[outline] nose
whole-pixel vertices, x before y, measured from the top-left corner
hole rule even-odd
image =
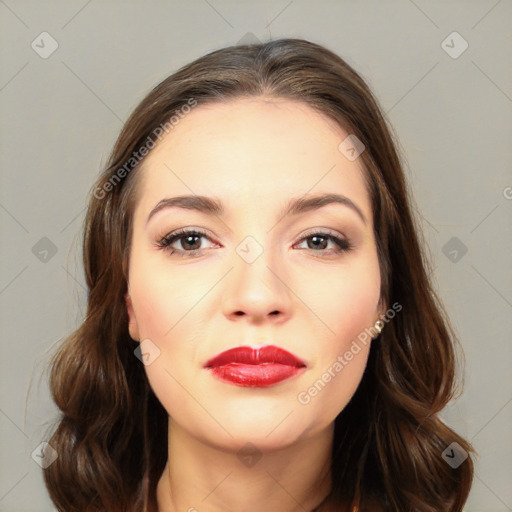
[[[227,284],[224,291],[222,307],[224,315],[231,321],[244,317],[249,321],[255,324],[268,323],[282,323],[290,316],[291,292],[286,283],[286,276],[278,270],[270,267],[265,252],[251,264],[241,259],[235,262],[235,267],[227,277]]]

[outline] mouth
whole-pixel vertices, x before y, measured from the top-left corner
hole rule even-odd
[[[256,349],[245,346],[234,348],[221,353],[206,362],[204,366],[218,380],[240,386],[249,387],[269,387],[304,372],[306,367],[305,362],[292,354],[278,347],[269,345]]]

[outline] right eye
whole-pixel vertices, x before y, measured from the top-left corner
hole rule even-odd
[[[204,238],[211,240],[203,231],[193,229],[182,229],[178,231],[167,235],[160,240],[157,245],[171,254],[177,254],[181,257],[189,257],[198,255],[202,251],[202,247],[196,247],[198,244],[201,245],[201,239]],[[181,243],[182,248],[180,249],[171,246],[177,241]]]

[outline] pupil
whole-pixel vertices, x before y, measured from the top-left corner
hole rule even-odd
[[[322,244],[321,244],[323,248],[325,248],[325,237],[313,236],[311,239],[313,242],[314,243],[319,240],[324,240],[324,243]],[[316,248],[318,248],[318,245],[313,246]]]
[[[186,243],[191,245],[195,245],[194,242],[189,242],[194,239],[198,239],[200,237],[197,235],[190,235],[186,237]],[[195,243],[197,244],[197,240]]]

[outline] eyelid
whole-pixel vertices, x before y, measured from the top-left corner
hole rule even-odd
[[[299,241],[305,238],[306,237],[311,236],[317,234],[328,234],[336,237],[339,238],[348,240],[348,237],[346,236],[342,233],[329,228],[321,227],[317,227],[309,229],[305,232],[305,233],[300,236]]]
[[[205,230],[201,228],[191,227],[187,226],[170,232],[162,236],[158,237],[157,245],[161,246],[168,241],[173,240],[169,243],[174,243],[175,240],[179,240],[181,238],[185,238],[186,236],[199,235],[209,240],[214,243],[218,244],[212,236]]]

